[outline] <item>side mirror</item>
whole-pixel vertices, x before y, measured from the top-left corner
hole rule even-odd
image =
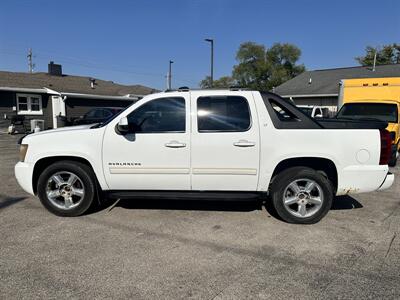
[[[117,133],[122,134],[127,134],[129,131],[129,126],[127,117],[122,117],[124,118],[121,118],[116,126],[116,129]]]

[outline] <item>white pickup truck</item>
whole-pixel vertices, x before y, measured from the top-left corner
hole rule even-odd
[[[119,198],[131,198],[135,196],[245,199],[257,196],[271,201],[279,216],[287,222],[298,223],[316,223],[330,210],[334,196],[388,189],[394,181],[394,175],[390,173],[387,164],[390,157],[390,136],[384,129],[387,125],[367,123],[318,122],[275,94],[241,90],[183,90],[148,95],[105,123],[55,129],[28,135],[21,140],[20,160],[15,167],[16,178],[23,189],[29,193],[38,196],[45,207],[51,212],[60,216],[75,216],[83,214],[100,195]]]

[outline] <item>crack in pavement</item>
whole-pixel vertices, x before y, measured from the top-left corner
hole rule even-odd
[[[391,211],[392,212],[388,214],[382,221],[383,224],[387,219],[388,219],[393,216],[396,212],[396,211],[400,209],[400,204],[399,204]]]
[[[393,243],[397,235],[396,232],[395,232],[389,244],[385,257],[385,259],[387,258],[389,254]]]

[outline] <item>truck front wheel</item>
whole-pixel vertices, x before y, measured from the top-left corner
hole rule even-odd
[[[93,172],[90,167],[82,163],[73,161],[60,161],[49,166],[43,171],[38,180],[37,191],[40,200],[47,210],[58,216],[69,217],[77,216],[83,214],[91,205],[96,193],[96,187]]]
[[[303,167],[295,167],[284,170],[276,176],[272,182],[270,192],[274,208],[279,216],[285,221],[290,223],[307,224],[311,224],[316,223],[322,219],[328,212],[331,207],[333,199],[333,190],[330,181],[322,174],[314,169]]]

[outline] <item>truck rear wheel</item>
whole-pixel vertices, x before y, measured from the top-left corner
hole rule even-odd
[[[37,191],[40,200],[47,210],[58,216],[69,217],[77,216],[83,214],[91,205],[96,193],[96,187],[93,172],[90,167],[82,163],[73,161],[60,161],[49,166],[43,171],[38,180]]]
[[[302,167],[294,167],[285,170],[276,176],[272,182],[270,192],[274,208],[279,216],[285,221],[290,223],[305,224],[311,224],[319,222],[328,212],[331,207],[333,199],[333,190],[330,181],[322,174],[310,168]]]

